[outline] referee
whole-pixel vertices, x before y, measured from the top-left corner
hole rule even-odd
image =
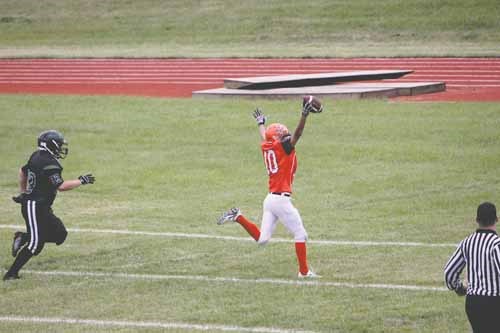
[[[474,333],[495,332],[500,332],[500,239],[496,231],[497,214],[495,205],[486,201],[478,206],[476,220],[479,227],[475,232],[460,242],[458,247],[449,260],[445,267],[445,279],[447,287],[461,296],[467,295],[465,305],[465,309]],[[467,266],[467,287],[464,286],[459,277],[465,266]]]

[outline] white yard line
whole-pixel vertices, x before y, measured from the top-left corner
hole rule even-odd
[[[245,237],[223,236],[206,234],[186,233],[161,232],[139,231],[109,229],[68,228],[67,231],[79,233],[115,234],[141,236],[149,236],[171,238],[213,239],[218,240],[235,241],[254,242],[254,240],[249,237]],[[325,245],[360,246],[378,246],[389,247],[393,246],[408,247],[428,247],[432,248],[441,247],[456,247],[458,244],[446,243],[433,243],[411,242],[374,241],[351,241],[329,240],[308,240],[309,244]],[[0,229],[19,229],[23,230],[25,226],[15,225],[8,225],[0,224]],[[283,243],[288,243],[293,241],[292,239],[278,238],[273,238],[270,242]]]
[[[313,333],[312,331],[294,330],[290,330],[278,328],[256,327],[247,327],[223,325],[205,324],[194,324],[156,321],[139,321],[117,320],[84,319],[72,318],[50,317],[7,316],[0,316],[0,322],[14,322],[23,323],[46,324],[71,325],[80,325],[98,327],[116,327],[139,328],[183,329],[188,330],[210,331],[208,330],[238,332],[252,332],[275,333]]]
[[[29,274],[51,276],[107,278],[133,280],[174,280],[195,281],[223,283],[258,284],[285,285],[310,286],[321,287],[332,287],[356,289],[378,289],[399,290],[416,291],[439,292],[448,291],[443,287],[422,286],[412,285],[382,284],[370,284],[343,282],[323,281],[320,279],[310,280],[294,279],[290,280],[284,279],[260,278],[256,279],[231,277],[212,277],[196,275],[177,275],[155,274],[134,274],[124,273],[102,272],[70,271],[51,271],[23,270],[22,272]]]

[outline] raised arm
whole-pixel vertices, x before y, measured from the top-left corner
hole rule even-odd
[[[291,141],[292,146],[295,146],[300,138],[303,132],[308,114],[309,113],[305,114],[302,111],[301,117],[297,126],[292,136]]]
[[[303,97],[302,106],[301,117],[297,126],[294,132],[290,141],[293,147],[296,145],[302,134],[305,126],[306,120],[310,112],[311,113],[321,113],[323,109],[323,105],[322,105],[321,101],[313,96],[309,95]]]
[[[266,140],[265,133],[265,124],[266,118],[261,109],[259,108],[258,108],[253,112],[253,116],[258,125],[259,134],[262,142]]]

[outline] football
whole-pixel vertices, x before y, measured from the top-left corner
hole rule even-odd
[[[321,101],[316,97],[311,95],[308,95],[303,97],[303,107],[304,107],[308,104],[312,105],[311,106],[310,112],[317,113],[319,113],[323,111],[323,106]]]

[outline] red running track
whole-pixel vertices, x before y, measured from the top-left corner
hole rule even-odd
[[[446,92],[410,97],[398,98],[403,100],[420,101],[500,101],[500,58],[355,58],[351,59],[0,59],[0,93],[111,95],[127,95],[169,97],[190,97],[192,91],[222,87],[224,78],[257,76],[385,69],[389,70],[400,69],[412,70],[415,72],[395,81],[403,82],[436,81],[444,81],[448,87]]]

